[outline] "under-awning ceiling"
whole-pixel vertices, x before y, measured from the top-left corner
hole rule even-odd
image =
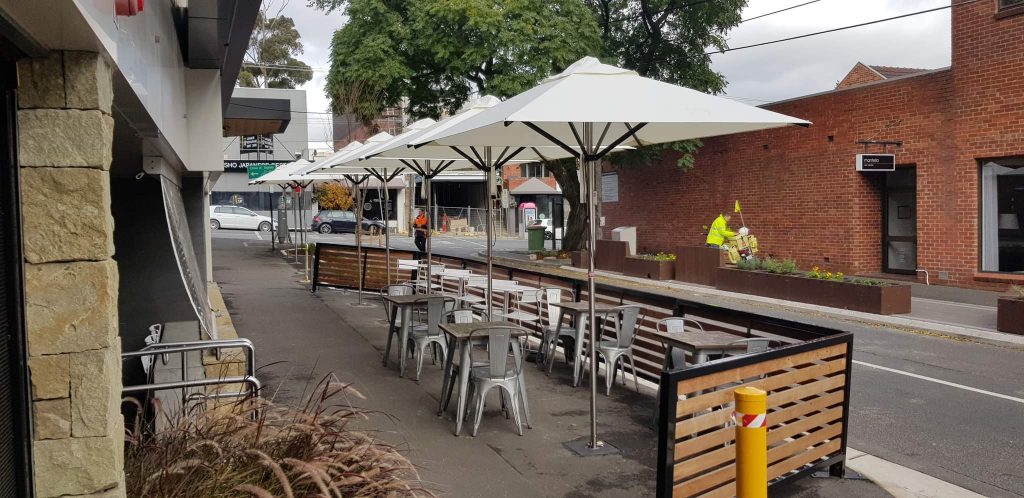
[[[264,135],[284,133],[289,123],[291,118],[290,100],[286,99],[276,99],[232,97],[223,117],[223,136],[228,137],[233,136]]]

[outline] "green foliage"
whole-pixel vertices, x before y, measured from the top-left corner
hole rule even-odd
[[[755,257],[753,257],[749,259],[744,259],[742,258],[737,261],[736,266],[738,269],[751,271],[760,270],[762,262]]]
[[[1024,298],[1024,286],[1016,285],[1011,285],[1010,292],[1013,297],[1020,298]]]
[[[291,18],[283,16],[269,17],[264,8],[258,16],[246,52],[242,68],[238,77],[238,85],[244,87],[283,88],[295,88],[312,79],[312,72],[309,66],[295,57],[303,52],[300,36]]]
[[[810,278],[825,280],[844,281],[844,274],[841,272],[833,272],[825,270],[821,270],[819,267],[816,266],[812,268],[813,269],[805,274]]]
[[[677,256],[673,253],[669,253],[659,252],[656,254],[639,254],[635,256],[640,259],[659,261],[666,261],[673,262],[677,260]]]
[[[797,272],[797,266],[795,261],[791,259],[782,259],[766,258],[761,263],[761,269],[770,273],[783,274],[792,274]]]
[[[350,21],[335,33],[332,43],[332,62],[327,84],[327,92],[335,112],[352,112],[364,123],[376,118],[385,108],[399,104],[404,96],[408,98],[408,111],[414,117],[439,117],[444,113],[455,113],[473,94],[509,97],[530,88],[553,71],[559,71],[585,54],[596,52],[599,41],[593,16],[578,0],[453,0],[442,2],[430,0],[349,0],[344,9]],[[339,8],[338,3],[326,1],[312,3],[327,10]],[[353,99],[352,87],[359,87],[365,97]]]
[[[872,286],[885,287],[891,285],[887,282],[885,282],[873,279],[861,278],[856,278],[851,280],[852,283],[862,285],[868,285]]]

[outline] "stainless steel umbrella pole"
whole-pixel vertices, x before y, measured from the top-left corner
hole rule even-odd
[[[486,191],[486,223],[485,227],[486,235],[486,245],[487,287],[486,293],[487,311],[487,320],[493,320],[493,260],[494,232],[493,218],[492,214],[495,188],[495,167],[492,158],[492,147],[486,147],[484,151],[484,165],[486,168],[486,180],[487,184]],[[467,214],[467,219],[471,218],[471,214]]]
[[[354,231],[357,255],[356,261],[357,279],[357,302],[352,306],[361,307],[368,307],[373,304],[363,302],[364,281],[366,258],[364,257],[362,245],[362,190],[361,185],[367,180],[369,175],[357,176],[346,175],[356,193],[356,225]]]

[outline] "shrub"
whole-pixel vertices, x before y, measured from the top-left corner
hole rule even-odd
[[[825,280],[842,281],[844,280],[844,274],[841,272],[834,272],[819,269],[816,265],[811,271],[805,274],[810,278]]]
[[[1024,286],[1016,285],[1011,285],[1010,290],[1011,296],[1020,299],[1024,299]]]
[[[336,183],[326,183],[319,186],[317,191],[315,197],[320,209],[333,210],[350,210],[353,206],[354,201],[349,188],[343,185]]]
[[[872,286],[885,287],[890,285],[889,283],[873,279],[861,278],[856,278],[851,280],[851,282],[856,284],[863,285],[868,285]]]
[[[418,476],[411,463],[392,446],[377,440],[365,433],[347,429],[350,419],[366,420],[370,412],[333,399],[350,394],[362,397],[349,386],[338,383],[330,374],[320,382],[300,409],[275,405],[267,401],[255,400],[224,405],[198,413],[178,414],[171,428],[157,434],[142,433],[137,419],[136,428],[126,436],[125,459],[126,492],[128,496],[164,497],[279,496],[295,497],[316,496],[434,496],[418,484]],[[261,410],[255,420],[250,415],[254,406]]]
[[[761,269],[770,273],[783,274],[794,274],[797,270],[797,266],[795,261],[790,259],[784,259],[780,260],[772,258],[767,258],[761,262]]]
[[[744,259],[742,258],[737,261],[736,265],[738,269],[754,271],[760,269],[762,262],[755,257],[748,259]]]
[[[677,260],[677,256],[673,253],[658,252],[657,254],[639,254],[635,256],[640,259],[659,261],[668,261],[673,262]]]

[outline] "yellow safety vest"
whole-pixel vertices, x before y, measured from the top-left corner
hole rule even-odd
[[[707,236],[706,243],[709,244],[720,246],[724,244],[725,240],[730,239],[736,235],[735,233],[728,228],[727,223],[723,215],[720,214],[713,222]]]

